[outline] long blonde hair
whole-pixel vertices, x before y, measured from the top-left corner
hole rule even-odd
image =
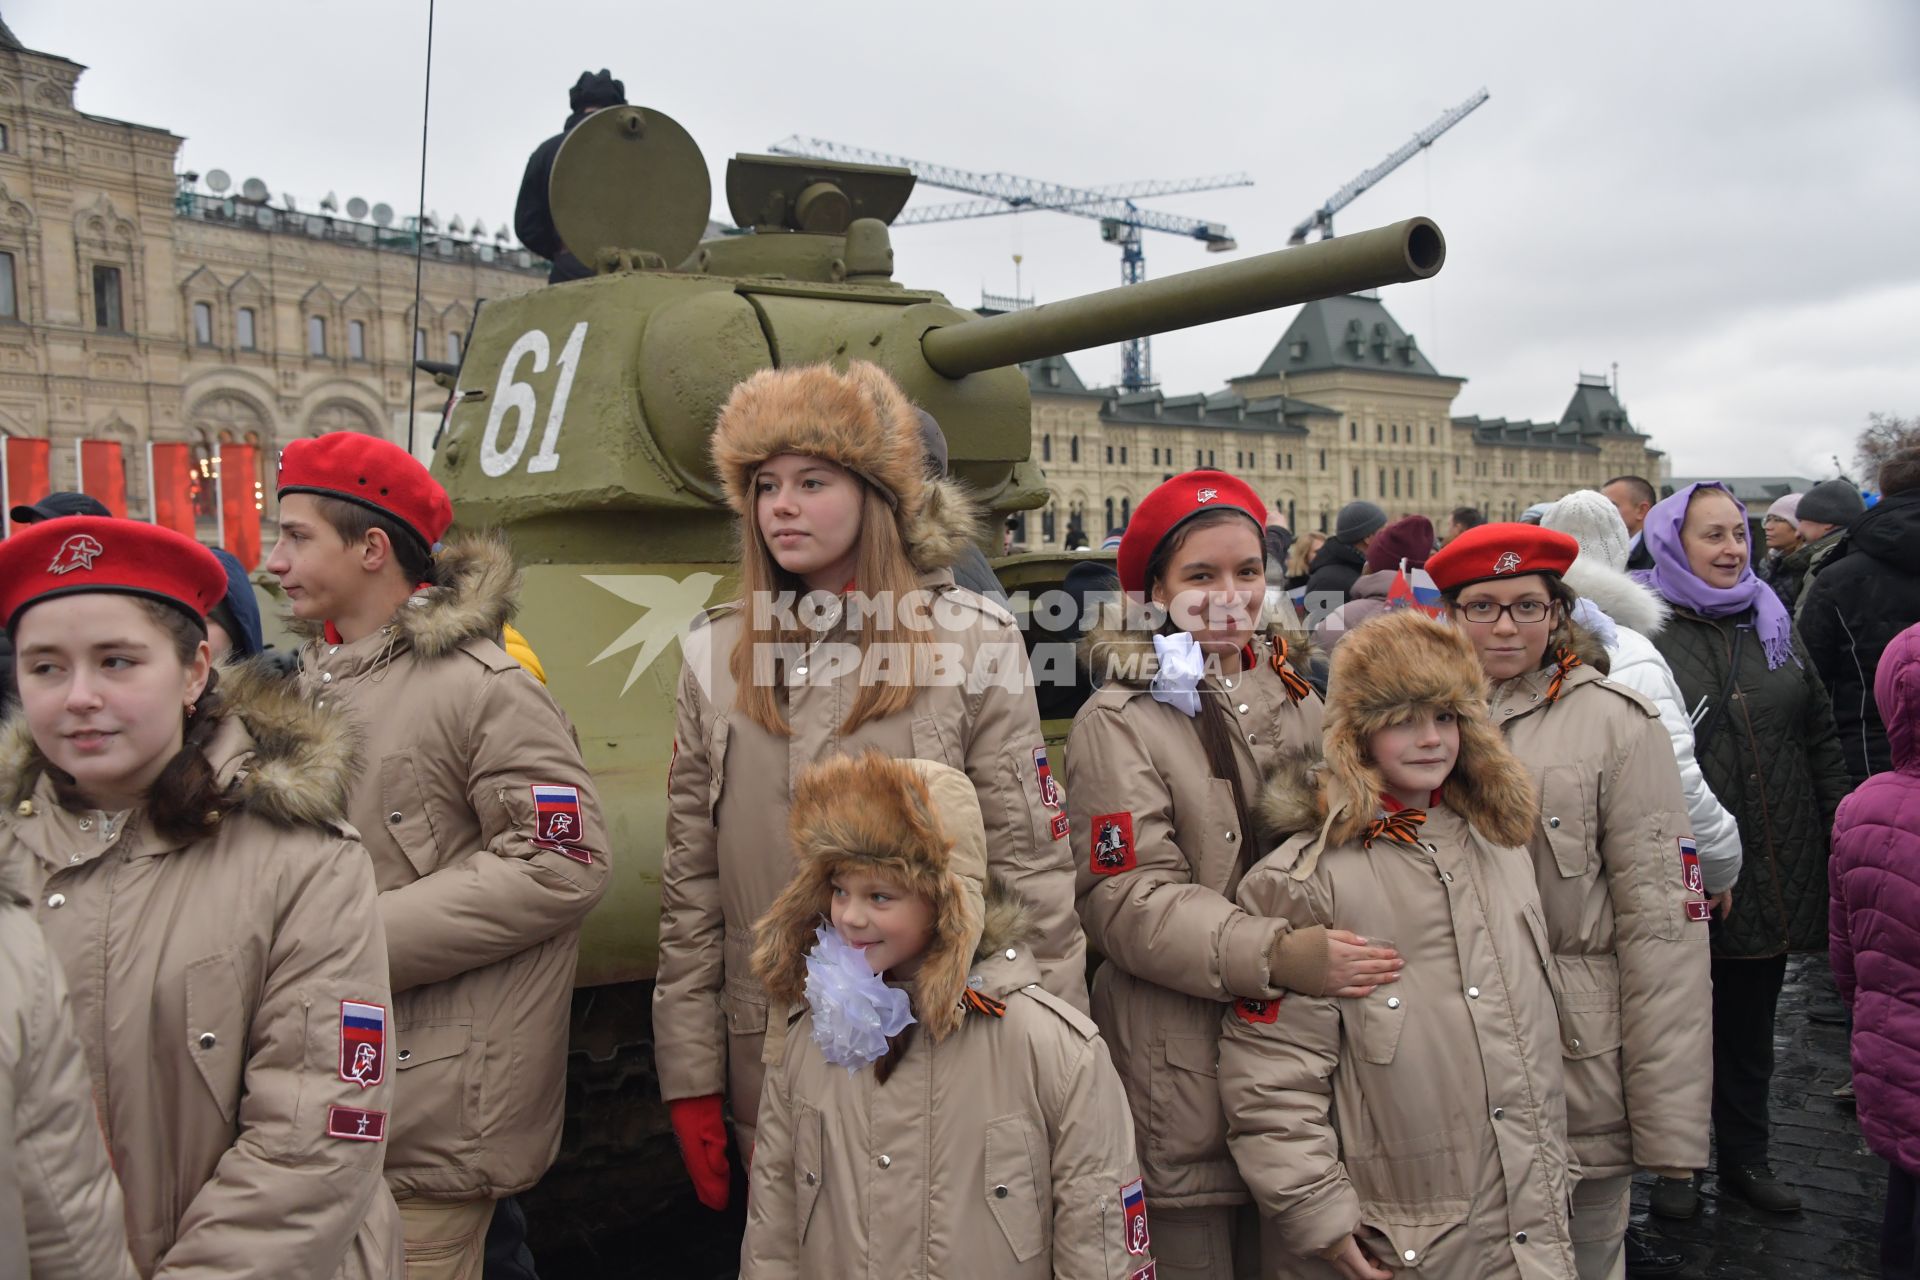
[[[1316,531],[1302,534],[1294,543],[1289,553],[1285,570],[1289,578],[1306,576],[1309,572],[1309,566],[1312,556],[1327,542],[1327,534]]]
[[[856,540],[856,589],[866,597],[883,602],[886,608],[864,610],[855,634],[861,658],[860,687],[840,732],[850,733],[868,721],[881,719],[908,708],[917,693],[920,675],[926,670],[932,638],[928,605],[893,506],[867,481],[848,471],[861,490],[860,525]],[[783,692],[794,666],[787,657],[803,654],[818,635],[804,626],[782,627],[776,608],[755,609],[755,601],[773,602],[785,592],[801,598],[809,592],[803,580],[780,567],[760,532],[756,503],[738,520],[739,555],[743,625],[729,658],[729,669],[736,685],[736,708],[772,734],[790,735]],[[911,660],[879,664],[879,672],[870,674],[868,660],[878,636]]]

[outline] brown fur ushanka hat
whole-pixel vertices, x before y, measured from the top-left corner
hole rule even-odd
[[[753,965],[773,998],[798,1006],[805,1000],[806,956],[815,944],[815,929],[829,918],[833,875],[853,868],[883,877],[927,899],[933,907],[932,939],[915,979],[914,1014],[936,1042],[957,1028],[963,1017],[962,999],[983,928],[987,841],[976,794],[966,774],[939,763],[869,754],[858,757],[835,757],[807,769],[797,781],[790,814],[790,838],[796,865],[794,877],[757,924]]]
[[[1367,752],[1371,736],[1425,710],[1453,712],[1459,725],[1460,755],[1444,788],[1445,804],[1490,842],[1511,846],[1525,845],[1533,834],[1538,800],[1530,775],[1489,720],[1486,679],[1468,638],[1455,626],[1408,608],[1377,615],[1349,633],[1333,654],[1324,724],[1324,766],[1319,775],[1319,813],[1336,815],[1328,836],[1341,843],[1359,838],[1376,813],[1386,783]]]
[[[852,361],[843,373],[826,364],[760,370],[736,385],[720,410],[710,444],[713,465],[732,509],[746,522],[755,515],[754,474],[767,459],[789,453],[827,459],[858,475],[884,497],[891,508],[915,567],[924,570],[952,565],[965,542],[978,534],[979,511],[960,485],[931,473],[919,412],[892,378],[872,362]]]

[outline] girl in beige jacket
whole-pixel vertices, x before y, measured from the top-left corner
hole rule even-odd
[[[741,1280],[840,1280],[851,1275],[906,1280],[1148,1280],[1153,1274],[1150,1231],[1125,1101],[1104,1044],[1088,1018],[1040,986],[1027,911],[987,881],[988,843],[976,791],[963,773],[939,763],[868,755],[830,760],[805,772],[796,787],[791,820],[796,874],[758,926],[754,965],[775,1000],[810,1010],[795,1020],[762,1097]]]
[[[1571,617],[1577,599],[1561,578],[1580,551],[1574,538],[1555,530],[1511,523],[1485,525],[1463,534],[1429,561],[1428,570],[1489,679],[1492,719],[1534,776],[1540,799],[1527,840],[1551,948],[1550,975],[1560,1010],[1569,1128],[1576,1172],[1573,1229],[1581,1280],[1618,1280],[1627,1264],[1631,1175],[1644,1168],[1668,1180],[1661,1186],[1691,1194],[1690,1172],[1705,1166],[1712,1081],[1707,899],[1676,757],[1653,702],[1610,678],[1607,650]]]
[[[1460,632],[1411,609],[1373,618],[1350,633],[1335,653],[1330,674],[1325,763],[1308,791],[1283,783],[1270,790],[1266,813],[1277,831],[1294,833],[1245,877],[1237,899],[1247,911],[1304,925],[1339,920],[1395,942],[1406,963],[1398,985],[1361,1001],[1295,995],[1236,1001],[1225,1016],[1219,1068],[1234,1157],[1274,1231],[1269,1275],[1386,1280],[1402,1269],[1440,1280],[1574,1280],[1568,1213],[1569,1154],[1546,933],[1525,850],[1535,804],[1529,777],[1488,721],[1482,676]]]
[[[403,1266],[399,1212],[381,1177],[392,1106],[388,966],[371,868],[341,815],[353,760],[348,734],[284,683],[247,668],[212,670],[203,615],[225,593],[225,572],[207,550],[169,530],[119,519],[79,517],[40,523],[0,544],[0,614],[15,642],[22,709],[0,736],[0,857],[20,857],[46,939],[65,972],[92,1081],[94,1107],[124,1193],[128,1247],[140,1276],[317,1280],[398,1277]]]
[[[1067,748],[1068,791],[1080,910],[1090,945],[1105,958],[1094,979],[1093,1012],[1128,1088],[1162,1276],[1219,1280],[1253,1273],[1259,1262],[1258,1223],[1228,1150],[1215,1067],[1221,1008],[1236,998],[1275,1000],[1284,989],[1362,995],[1396,968],[1391,951],[1366,947],[1356,936],[1253,917],[1232,902],[1242,874],[1266,847],[1250,811],[1266,775],[1289,753],[1319,754],[1321,703],[1297,670],[1299,638],[1254,627],[1264,590],[1264,505],[1248,485],[1227,473],[1188,472],[1158,486],[1140,505],[1122,540],[1117,564],[1129,613],[1089,632],[1083,652],[1098,689],[1077,714]]]
[[[755,925],[793,874],[787,839],[787,810],[800,773],[826,757],[867,751],[935,761],[963,770],[982,799],[992,871],[1037,922],[1035,950],[1043,986],[1084,1008],[1084,944],[1074,912],[1064,799],[1047,762],[1023,639],[1006,609],[955,584],[949,567],[978,530],[974,508],[958,487],[932,476],[918,416],[897,386],[876,366],[855,362],[843,373],[825,365],[762,371],[734,388],[711,440],[715,469],[740,520],[740,601],[717,610],[684,638],[663,865],[659,968],[654,996],[656,1063],[687,1167],[703,1203],[722,1208],[730,1192],[722,1098],[730,1104],[742,1154],[750,1150],[765,1061],[777,1059],[786,1011],[772,1009],[750,965]]]

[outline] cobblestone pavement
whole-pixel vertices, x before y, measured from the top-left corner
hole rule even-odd
[[[1683,1224],[1647,1218],[1648,1178],[1635,1188],[1634,1219],[1688,1254],[1687,1280],[1870,1280],[1878,1275],[1877,1248],[1887,1166],[1866,1151],[1851,1109],[1830,1096],[1849,1077],[1845,1028],[1810,1018],[1812,1012],[1839,1013],[1824,957],[1806,956],[1791,961],[1780,1008],[1773,1099],[1773,1164],[1781,1179],[1799,1191],[1805,1206],[1799,1215],[1775,1216],[1752,1208],[1730,1194],[1723,1195],[1711,1171],[1703,1178],[1701,1215]],[[535,1240],[543,1280],[624,1280],[640,1276],[674,1280],[717,1280],[732,1275],[743,1214],[712,1214],[687,1196],[685,1202],[651,1220],[632,1221],[563,1249]]]
[[[1634,1194],[1635,1223],[1651,1223],[1652,1231],[1688,1254],[1691,1266],[1681,1275],[1699,1280],[1867,1280],[1878,1276],[1878,1242],[1887,1173],[1887,1165],[1867,1151],[1850,1105],[1832,1098],[1832,1091],[1849,1079],[1846,1028],[1811,1018],[1810,1013],[1836,1017],[1841,1010],[1824,956],[1804,956],[1790,961],[1776,1029],[1776,1066],[1772,1094],[1772,1162],[1777,1175],[1801,1195],[1804,1207],[1799,1215],[1772,1215],[1752,1208],[1731,1193],[1723,1194],[1711,1171],[1703,1178],[1701,1215],[1683,1224],[1647,1218],[1646,1198],[1652,1180],[1642,1178]]]

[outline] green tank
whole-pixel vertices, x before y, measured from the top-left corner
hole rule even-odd
[[[544,1206],[609,1197],[624,1209],[682,1178],[652,1076],[649,1019],[680,631],[701,608],[733,591],[734,525],[707,459],[709,429],[733,385],[762,367],[867,360],[882,366],[946,431],[953,471],[998,515],[1045,504],[1045,477],[1030,458],[1031,414],[1023,361],[1436,274],[1446,252],[1439,228],[1425,218],[985,319],[897,280],[888,224],[903,208],[916,181],[908,170],[746,154],[728,162],[725,195],[739,231],[709,236],[710,179],[697,145],[673,119],[644,107],[596,112],[567,136],[549,186],[556,228],[596,277],[485,304],[478,314],[432,465],[463,527],[503,526],[526,573],[518,625],[543,663],[552,693],[574,721],[612,832],[612,886],[585,926],[578,969],[565,1151],[541,1194]],[[1016,587],[1043,587],[1029,561]]]

